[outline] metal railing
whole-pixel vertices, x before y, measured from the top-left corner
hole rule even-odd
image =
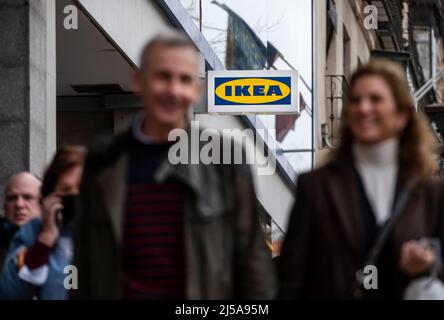
[[[437,73],[430,79],[420,88],[414,93],[414,99],[416,111],[418,111],[418,102],[432,89],[436,86],[437,81],[444,77],[444,68]]]
[[[347,100],[347,96],[349,89],[348,83],[346,77],[343,75],[326,75],[326,84],[329,90],[328,94],[326,98],[327,102],[330,106],[330,113],[329,117],[330,123],[330,127],[326,124],[322,124],[321,128],[323,147],[334,148],[334,144],[332,142],[334,138],[335,128],[335,121],[337,118],[335,112],[335,105],[337,101],[342,102],[342,106],[344,106]]]

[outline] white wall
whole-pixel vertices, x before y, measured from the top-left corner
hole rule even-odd
[[[141,50],[147,41],[154,35],[168,27],[168,24],[160,11],[151,1],[145,0],[79,0],[82,6],[91,14],[93,18],[106,32],[110,36],[132,61],[138,63]]]

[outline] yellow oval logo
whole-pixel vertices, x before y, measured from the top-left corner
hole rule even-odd
[[[283,99],[290,95],[291,89],[287,84],[272,79],[262,78],[244,78],[228,81],[223,83],[218,86],[215,91],[216,96],[224,100],[232,103],[247,104],[265,104],[275,102]]]

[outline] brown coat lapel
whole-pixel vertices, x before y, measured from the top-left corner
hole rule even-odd
[[[326,179],[328,188],[328,194],[330,194],[334,212],[336,212],[338,216],[339,222],[351,248],[355,254],[358,254],[360,250],[360,236],[362,233],[362,227],[360,217],[360,207],[357,175],[351,159],[346,159],[342,161],[334,164],[330,173],[332,176]]]

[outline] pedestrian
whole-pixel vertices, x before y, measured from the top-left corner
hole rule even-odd
[[[188,164],[173,164],[168,161],[168,152],[173,143],[167,138],[173,129],[190,130],[188,116],[191,106],[199,100],[201,87],[198,75],[198,53],[193,43],[184,35],[173,31],[157,36],[146,45],[141,56],[140,70],[134,72],[134,91],[140,95],[145,108],[127,130],[105,142],[101,141],[90,148],[76,218],[75,264],[79,271],[79,290],[73,291],[73,297],[79,299],[151,299],[155,300],[178,299],[269,299],[275,294],[274,278],[271,254],[266,247],[265,238],[260,226],[255,194],[249,169],[246,165]]]
[[[65,267],[71,264],[73,252],[72,243],[72,224],[75,198],[78,194],[83,168],[83,164],[86,152],[84,148],[73,146],[65,146],[58,150],[52,162],[47,169],[43,178],[41,210],[43,216],[31,220],[20,228],[12,240],[5,262],[4,268],[0,278],[0,299],[17,300],[30,300],[35,298],[43,300],[63,300],[68,297],[64,282],[66,275],[64,271]]]
[[[18,229],[29,221],[40,216],[40,193],[41,181],[35,176],[27,172],[23,172],[13,175],[6,184],[4,194],[4,217],[0,217],[0,268],[3,266],[4,260],[9,249],[10,243],[12,238]]]
[[[290,220],[280,262],[280,299],[401,299],[405,288],[412,279],[428,273],[440,252],[435,252],[422,244],[423,240],[436,238],[442,242],[444,238],[444,189],[442,181],[432,175],[436,171],[435,140],[421,113],[415,112],[404,72],[400,66],[390,62],[372,61],[354,73],[351,78],[347,104],[344,109],[338,148],[333,151],[330,163],[312,172],[301,175],[298,180],[296,201]],[[372,287],[356,295],[355,287],[359,282],[358,271],[363,269],[383,230],[388,230],[374,265],[377,271],[376,288]],[[392,223],[391,229],[384,228]]]

